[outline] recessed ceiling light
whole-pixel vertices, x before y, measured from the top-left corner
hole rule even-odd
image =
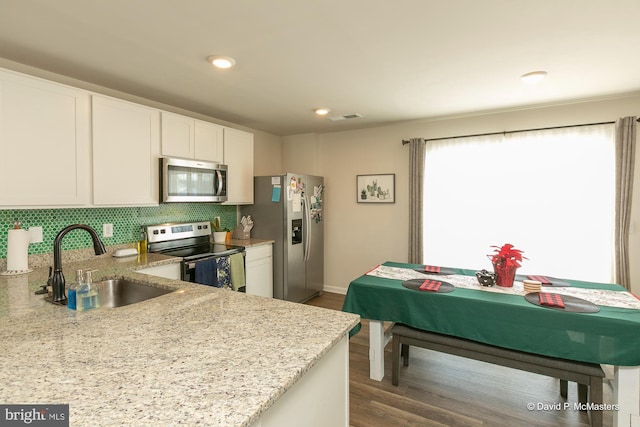
[[[330,109],[326,108],[318,108],[314,109],[314,111],[317,115],[323,116],[326,115],[330,112]]]
[[[520,77],[522,81],[523,82],[529,84],[536,83],[542,80],[547,76],[547,72],[545,71],[535,71],[524,74]]]
[[[214,55],[208,57],[208,62],[209,62],[214,66],[218,68],[225,69],[233,67],[236,63],[236,62],[233,58],[225,56]]]

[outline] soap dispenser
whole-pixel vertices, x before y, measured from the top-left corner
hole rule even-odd
[[[76,310],[77,306],[77,291],[79,287],[83,285],[84,279],[84,273],[82,269],[78,269],[76,272],[76,278],[75,282],[71,283],[68,288],[67,293],[67,305],[69,309]]]
[[[99,289],[97,285],[92,282],[92,271],[86,271],[84,274],[84,280],[81,286],[78,287],[76,293],[76,311],[84,311],[100,307],[100,298]]]

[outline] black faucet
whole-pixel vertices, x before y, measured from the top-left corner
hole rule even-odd
[[[67,298],[65,292],[65,279],[62,271],[61,250],[61,239],[70,231],[76,229],[81,229],[85,230],[90,234],[93,241],[95,255],[100,255],[107,252],[103,243],[100,239],[95,229],[87,225],[81,224],[74,224],[66,227],[58,233],[54,240],[54,267],[53,275],[51,279],[52,291],[52,302],[63,303]]]

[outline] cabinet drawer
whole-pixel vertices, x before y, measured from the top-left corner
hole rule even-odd
[[[262,245],[254,247],[246,248],[246,261],[248,262],[262,258],[268,257],[272,257],[272,244],[265,244],[267,245]]]

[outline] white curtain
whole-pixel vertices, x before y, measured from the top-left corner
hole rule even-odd
[[[614,124],[575,127],[540,131],[517,132],[498,135],[428,141],[426,149],[424,199],[424,262],[428,264],[476,269],[493,269],[486,255],[490,253],[490,246],[510,243],[522,250],[527,258],[518,272],[601,282],[612,282],[614,206],[615,190],[614,167]]]

